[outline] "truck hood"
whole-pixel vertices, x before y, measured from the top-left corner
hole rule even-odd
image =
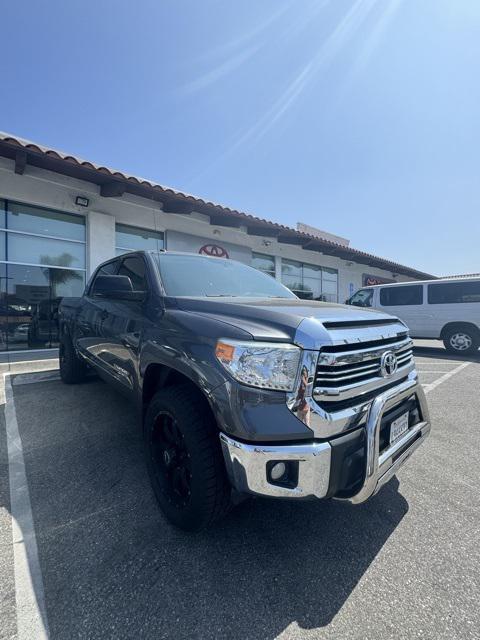
[[[255,340],[294,341],[298,327],[306,318],[310,321],[304,324],[313,328],[324,329],[326,335],[325,323],[350,323],[359,322],[377,324],[379,320],[388,322],[392,320],[392,316],[375,310],[363,309],[337,304],[296,299],[221,298],[176,298],[177,308],[204,316],[232,325],[250,333]]]

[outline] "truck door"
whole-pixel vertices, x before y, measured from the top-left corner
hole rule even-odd
[[[135,292],[144,292],[144,299],[140,300],[116,299],[105,300],[105,305],[102,312],[102,320],[100,335],[103,341],[101,358],[103,366],[108,367],[109,372],[123,387],[132,392],[138,380],[139,374],[138,370],[140,341],[145,321],[145,304],[150,288],[149,279],[146,262],[142,255],[132,255],[122,259],[116,275],[128,276]]]
[[[84,353],[90,363],[95,367],[111,375],[110,354],[110,349],[106,341],[107,331],[106,324],[110,316],[112,301],[94,294],[95,279],[100,275],[115,275],[120,265],[120,260],[113,260],[100,268],[96,273],[82,300],[81,308],[77,319],[75,341],[78,349]]]

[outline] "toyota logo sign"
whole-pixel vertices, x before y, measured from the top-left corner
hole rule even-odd
[[[225,258],[229,258],[228,252],[222,247],[218,245],[214,244],[206,244],[199,249],[199,254],[216,257]]]
[[[395,374],[398,367],[398,363],[396,355],[391,351],[387,351],[382,354],[380,365],[381,373],[383,377],[389,377]]]

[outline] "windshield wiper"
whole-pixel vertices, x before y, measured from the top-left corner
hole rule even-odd
[[[231,294],[211,294],[205,293],[206,297],[238,297],[237,295]]]

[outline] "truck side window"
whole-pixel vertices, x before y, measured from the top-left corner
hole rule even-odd
[[[459,282],[432,284],[428,286],[428,300],[429,304],[447,304],[480,302],[480,281],[470,281],[468,282]]]
[[[148,282],[146,272],[146,266],[144,260],[136,255],[132,257],[129,257],[123,260],[117,275],[128,276],[132,283],[133,289],[136,291],[148,291]]]
[[[87,284],[87,288],[91,295],[93,291],[95,281],[98,276],[103,275],[115,275],[119,264],[119,260],[115,260],[104,265],[98,269],[91,281],[90,285]]]
[[[361,307],[371,307],[373,299],[373,289],[362,289],[358,291],[350,298],[349,303],[351,305]]]
[[[380,291],[380,302],[382,306],[395,306],[418,305],[423,305],[423,285],[411,285],[409,286],[395,286],[382,288]]]
[[[104,266],[99,269],[96,275],[114,275],[118,266],[118,262],[111,262],[104,265]]]

